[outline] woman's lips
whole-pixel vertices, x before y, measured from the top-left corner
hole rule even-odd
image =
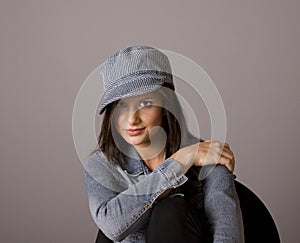
[[[139,128],[137,129],[128,129],[126,130],[129,136],[136,136],[142,133],[145,128]]]

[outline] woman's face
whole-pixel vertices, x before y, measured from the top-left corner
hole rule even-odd
[[[162,101],[160,97],[155,93],[148,93],[150,94],[140,95],[135,97],[131,97],[120,100],[115,108],[113,118],[115,126],[120,135],[130,144],[131,144],[136,148],[143,148],[149,146],[151,142],[150,141],[149,136],[150,132],[153,127],[162,125]]]

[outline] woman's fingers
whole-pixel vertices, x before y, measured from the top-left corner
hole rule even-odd
[[[225,143],[220,155],[219,163],[225,165],[228,169],[229,170],[233,172],[234,170],[235,164],[234,155],[233,153],[230,149],[229,145],[226,143]]]
[[[228,169],[229,170],[233,172],[234,171],[235,163],[234,157],[230,159],[230,158],[225,157],[221,156],[219,160],[217,164],[220,163],[218,164],[222,164],[225,165]]]
[[[218,164],[222,164],[226,166],[230,171],[233,171],[235,166],[235,162],[233,152],[232,152],[228,143],[222,143],[218,141],[205,140],[207,141],[200,143],[199,144],[198,156],[196,158],[195,165],[206,166],[204,165]]]

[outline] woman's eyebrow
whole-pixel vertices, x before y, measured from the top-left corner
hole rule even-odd
[[[140,102],[146,100],[150,100],[151,99],[152,100],[156,98],[156,97],[151,96],[147,96],[143,98],[138,100],[138,102]]]

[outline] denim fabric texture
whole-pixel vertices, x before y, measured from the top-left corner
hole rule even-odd
[[[86,186],[90,212],[96,224],[103,232],[106,236],[116,242],[128,243],[145,242],[145,228],[149,219],[152,206],[157,202],[157,198],[166,190],[172,188],[178,188],[186,183],[188,179],[186,175],[182,174],[182,167],[178,162],[170,158],[167,159],[154,170],[150,171],[141,159],[137,159],[137,152],[131,147],[131,156],[126,156],[126,168],[123,169],[119,166],[113,166],[102,153],[98,152],[94,153],[88,160],[83,172],[84,180]],[[208,222],[214,237],[214,242],[219,243],[244,243],[242,216],[234,183],[234,176],[224,165],[218,165],[212,171],[202,182],[203,188],[205,212],[208,217]],[[191,139],[190,144],[196,141]]]

